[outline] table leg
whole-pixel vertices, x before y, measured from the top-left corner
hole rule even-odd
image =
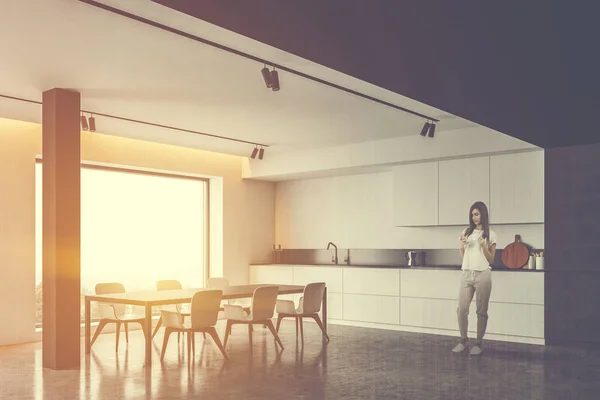
[[[145,353],[146,367],[150,367],[152,363],[152,345],[151,347],[152,341],[152,307],[149,303],[145,307],[145,345],[146,343],[145,349]]]
[[[327,331],[327,287],[325,287],[322,300],[322,322],[326,333]],[[323,338],[325,341],[325,336],[323,333]]]
[[[85,329],[85,354],[89,354],[90,352],[91,329],[90,325],[91,323],[91,301],[87,299],[85,299],[85,323],[84,321]]]

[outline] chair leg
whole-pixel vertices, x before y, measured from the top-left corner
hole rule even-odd
[[[96,329],[90,345],[90,349],[92,347],[99,335],[108,322],[105,320],[101,319]]]
[[[209,334],[213,339],[219,349],[223,355],[225,359],[229,359],[228,358],[223,345],[222,344],[214,327],[210,327],[208,331]]]
[[[318,314],[316,314],[311,317],[316,321],[322,332],[325,336],[328,342],[330,340],[328,335]]]
[[[296,343],[298,339],[298,336],[299,320],[297,316],[295,316],[295,323]]]
[[[276,331],[279,332],[280,325],[282,320],[285,317],[281,314],[278,314],[277,320]]]
[[[227,320],[226,328],[225,333],[224,343],[224,347],[226,347],[228,339],[231,333],[232,320]]]
[[[164,334],[163,343],[161,354],[161,362],[164,358],[168,342],[169,337],[172,332],[172,329],[167,327],[165,330]]]
[[[178,344],[180,344],[180,337],[181,339],[182,332],[178,331]],[[184,321],[184,316],[180,315],[180,318],[182,325]],[[183,333],[184,335],[184,340],[185,338],[185,333]]]
[[[300,335],[302,344],[304,343],[303,330],[303,320],[301,316],[298,317],[299,321]]]
[[[204,332],[202,332],[203,336],[203,339],[206,339],[206,333]]]
[[[266,325],[268,325],[267,326],[275,338],[276,342],[278,343],[282,350],[283,350],[284,347],[283,346],[273,324],[271,320],[269,320]]]
[[[190,359],[191,353],[191,336],[189,331],[186,336],[187,336],[187,349],[188,363],[191,364],[191,357]]]
[[[116,345],[115,352],[118,352],[119,342],[120,336],[120,332],[121,324],[122,323],[118,322],[116,324]]]
[[[150,333],[146,331],[145,321],[139,321],[141,327],[142,333],[143,331],[144,339],[145,339]]]
[[[190,332],[187,334],[191,334],[192,340],[191,338],[192,342],[192,350],[194,357],[195,355],[195,332]]]
[[[156,326],[155,327],[151,338],[153,339],[157,333],[162,324],[162,314],[159,318],[159,319]]]
[[[251,347],[252,345],[252,334],[253,330],[252,328],[252,324],[248,324],[248,329],[249,341]]]
[[[124,322],[125,335],[126,339],[126,343],[128,344],[128,323],[126,322]]]

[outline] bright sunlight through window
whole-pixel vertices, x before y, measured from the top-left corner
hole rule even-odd
[[[175,279],[180,281],[183,287],[204,287],[205,257],[207,239],[206,222],[206,181],[202,180],[108,169],[81,167],[81,283],[82,295],[94,293],[95,284],[102,282],[121,282],[127,291],[156,290],[156,280]],[[36,324],[41,324],[42,242],[42,163],[36,163],[36,290],[37,312]]]

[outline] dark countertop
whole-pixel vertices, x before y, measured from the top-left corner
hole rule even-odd
[[[257,265],[269,265],[292,266],[308,266],[331,267],[356,268],[369,268],[392,269],[405,269],[450,270],[461,270],[461,265],[443,265],[421,266],[393,265],[372,265],[364,264],[366,265],[326,264],[305,264],[271,263],[262,263],[260,264],[250,264],[250,266]],[[544,272],[544,270],[532,270],[520,268],[521,269],[513,269],[498,267],[492,267],[492,271],[497,272]]]

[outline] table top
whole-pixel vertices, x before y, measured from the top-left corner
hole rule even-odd
[[[84,299],[92,301],[110,302],[110,303],[134,305],[147,306],[147,305],[154,306],[184,303],[190,302],[193,294],[199,291],[214,290],[213,288],[186,288],[186,289],[154,291],[144,291],[97,295],[86,295]],[[279,295],[288,294],[294,294],[303,293],[305,286],[297,285],[253,284],[255,285],[236,285],[223,288],[223,294],[222,298],[225,300],[252,297],[254,290],[259,287],[266,286],[279,286]]]

